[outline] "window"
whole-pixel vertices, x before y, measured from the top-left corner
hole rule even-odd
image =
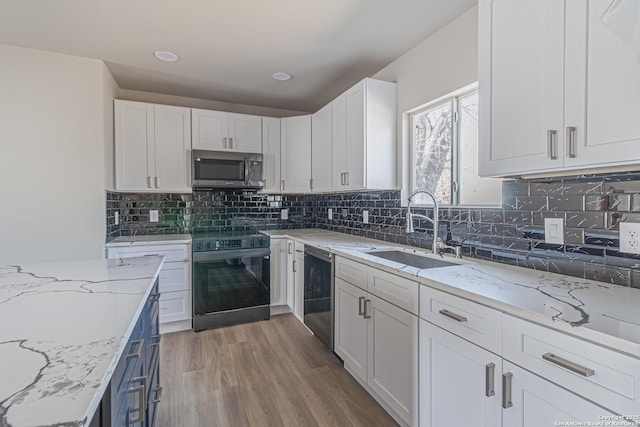
[[[411,191],[424,190],[431,192],[440,204],[451,205],[501,205],[501,180],[493,178],[480,178],[477,174],[478,151],[477,147],[478,137],[478,91],[474,88],[440,99],[410,113],[411,139],[412,156],[411,161]],[[419,195],[413,200],[417,204],[432,204],[428,197]]]

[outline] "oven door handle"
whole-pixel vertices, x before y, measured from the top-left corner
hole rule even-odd
[[[249,249],[227,250],[217,251],[195,252],[193,254],[193,262],[197,262],[221,260],[225,259],[234,258],[257,257],[270,256],[270,248],[265,249]]]

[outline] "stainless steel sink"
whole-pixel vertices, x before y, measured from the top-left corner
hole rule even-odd
[[[388,251],[378,251],[368,252],[368,254],[373,256],[378,257],[417,268],[422,269],[456,266],[457,264],[441,260],[426,257],[407,252],[394,250]]]

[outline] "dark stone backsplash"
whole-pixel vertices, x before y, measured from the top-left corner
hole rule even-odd
[[[640,172],[532,180],[511,180],[503,182],[503,204],[502,208],[445,207],[440,210],[440,236],[463,242],[465,255],[539,270],[554,272],[628,286],[640,287],[640,256],[620,253],[618,249],[618,223],[622,221],[640,222]],[[402,207],[399,190],[303,195],[269,195],[246,191],[230,191],[197,191],[192,194],[140,194],[107,192],[107,238],[140,234],[170,234],[207,231],[248,231],[270,229],[319,228],[429,249],[432,241],[432,225],[417,219],[413,235],[404,233],[406,207]],[[544,219],[548,217],[565,219],[565,245],[544,243]],[[151,208],[159,210],[159,223],[149,223],[148,212]],[[432,216],[432,208],[415,208],[414,212]],[[366,208],[369,212],[369,224],[362,223],[362,212]],[[288,220],[280,220],[281,209],[288,209]],[[115,210],[120,213],[120,225],[115,225]],[[328,209],[333,209],[333,220],[328,220]]]

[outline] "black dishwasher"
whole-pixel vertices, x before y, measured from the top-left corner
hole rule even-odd
[[[304,323],[329,350],[333,352],[333,330],[334,314],[333,299],[334,295],[333,268],[333,258],[331,253],[305,245],[304,264]]]

